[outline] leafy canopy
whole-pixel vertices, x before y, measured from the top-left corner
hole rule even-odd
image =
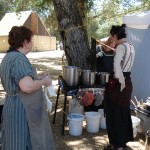
[[[83,1],[84,3],[84,14],[84,24],[88,31],[88,33],[89,37],[102,38],[103,38],[109,35],[109,30],[112,24],[121,24],[122,22],[122,16],[128,13],[138,12],[141,11],[148,10],[150,7],[150,0],[82,0],[84,1],[77,0],[77,1],[79,5],[77,6],[82,6]],[[22,11],[29,10],[36,11],[42,19],[44,22],[50,34],[56,36],[59,40],[59,35],[56,16],[54,12],[53,1],[54,0],[0,0],[0,19],[3,17],[6,12]]]

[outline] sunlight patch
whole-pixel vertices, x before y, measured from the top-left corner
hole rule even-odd
[[[72,146],[80,144],[83,144],[83,140],[82,139],[80,140],[72,141],[65,143],[69,146]]]

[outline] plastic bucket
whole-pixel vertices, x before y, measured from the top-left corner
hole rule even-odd
[[[104,116],[104,109],[98,109],[98,111],[101,115],[100,120],[100,128],[105,129],[106,129],[106,118]]]
[[[134,139],[136,136],[138,131],[139,125],[140,127],[140,122],[141,122],[139,118],[134,116],[131,116],[132,121],[133,131]]]
[[[69,133],[74,136],[80,136],[82,133],[82,129],[83,125],[84,115],[78,114],[74,114],[76,113],[72,114],[69,114],[67,118],[69,121],[68,125],[69,123]]]
[[[100,121],[101,114],[98,112],[85,112],[86,122],[87,131],[91,133],[97,133],[99,131]]]

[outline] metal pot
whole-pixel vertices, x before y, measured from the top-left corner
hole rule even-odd
[[[109,77],[110,74],[107,72],[101,72],[99,73],[100,85],[106,85],[104,84],[108,83]]]
[[[63,78],[69,87],[70,86],[78,86],[79,84],[80,71],[80,67],[72,66],[63,66]]]
[[[82,75],[82,85],[87,86],[93,86],[95,84],[95,80],[96,72],[91,72],[91,70],[82,70],[81,77]]]

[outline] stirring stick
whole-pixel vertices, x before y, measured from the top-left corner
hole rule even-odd
[[[137,105],[139,105],[139,103],[136,96],[134,96],[134,97],[136,101]]]
[[[141,106],[143,103],[143,99],[141,99]]]
[[[131,102],[134,106],[136,109],[137,107],[133,101],[132,99]]]
[[[101,42],[100,44],[105,46],[114,51],[115,49]]]
[[[98,43],[102,45],[103,45],[114,51],[115,49],[105,44],[100,41],[96,40],[101,43]]]

